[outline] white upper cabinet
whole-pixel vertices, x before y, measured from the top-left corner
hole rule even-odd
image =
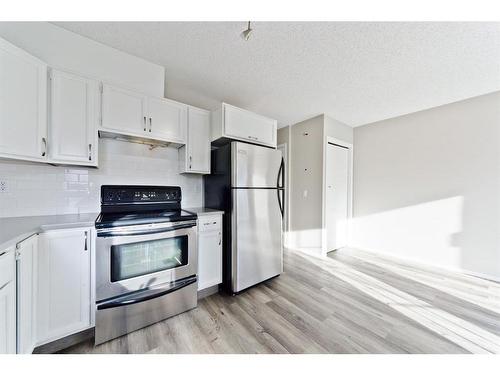
[[[50,74],[50,92],[49,131],[49,161],[56,163],[75,164],[82,165],[97,166],[97,149],[98,145],[97,130],[99,118],[99,86],[98,82],[60,71],[52,70]]]
[[[147,97],[148,121],[148,131],[153,138],[163,140],[172,141],[176,141],[179,143],[185,143],[185,138],[187,119],[187,105],[164,98],[157,98]]]
[[[15,251],[11,249],[6,251],[2,250],[0,252],[0,354],[16,354],[16,288],[15,265]]]
[[[144,95],[128,90],[104,84],[103,83],[102,98],[102,128],[128,135],[143,135],[147,130],[147,122],[146,99]]]
[[[210,174],[210,112],[208,111],[190,106],[188,109],[187,140],[186,145],[179,149],[179,155],[180,169],[181,173],[191,173]]]
[[[37,319],[37,328],[38,344],[43,344],[69,335],[91,327],[91,257],[92,245],[91,228],[77,228],[51,231],[39,234],[38,268]]]
[[[211,141],[222,142],[228,139],[233,139],[276,148],[277,142],[277,121],[254,113],[222,102],[222,107],[212,113],[212,132]]]
[[[43,62],[4,40],[0,38],[0,157],[4,157],[31,160],[45,160],[47,153],[47,65]]]
[[[104,84],[102,96],[102,122],[101,129],[107,131],[128,136],[135,136],[177,144],[185,144],[186,140],[187,114],[187,105],[169,99],[148,97],[132,91]]]

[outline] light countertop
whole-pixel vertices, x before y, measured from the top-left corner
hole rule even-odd
[[[35,234],[50,230],[74,228],[87,226],[94,227],[98,213],[90,213],[86,214],[70,214],[60,215],[38,216],[11,217],[5,218],[0,218],[0,251],[5,251],[25,239]]]
[[[209,208],[199,207],[191,207],[189,208],[182,208],[186,211],[189,211],[193,213],[195,213],[199,216],[215,214],[221,214],[225,213],[223,211]]]
[[[62,215],[34,216],[14,217],[0,218],[0,251],[6,251],[25,239],[35,234],[51,230],[64,229],[82,227],[94,227],[98,213],[89,213],[87,214],[68,214]],[[208,208],[198,207],[191,207],[184,210],[195,213],[199,216],[214,214],[223,214],[223,211]]]

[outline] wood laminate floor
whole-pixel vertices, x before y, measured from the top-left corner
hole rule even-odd
[[[314,258],[300,253],[285,251],[283,274],[234,297],[213,295],[199,301],[197,308],[96,347],[88,340],[63,351],[61,353],[500,353],[500,284],[478,278],[416,265],[352,249],[343,249],[332,253],[325,259]]]

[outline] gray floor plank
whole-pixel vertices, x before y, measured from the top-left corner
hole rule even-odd
[[[331,253],[324,259],[313,258],[286,250],[284,257],[284,274],[252,288],[236,296],[215,294],[199,300],[198,308],[95,347],[91,339],[63,350],[59,353],[303,353],[445,353],[498,352],[500,347],[500,316],[497,312],[500,292],[499,283],[394,259],[354,249],[344,249]]]

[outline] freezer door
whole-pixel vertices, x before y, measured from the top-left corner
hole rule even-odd
[[[231,143],[232,151],[232,180],[231,182],[233,187],[261,187],[276,188],[279,182],[280,170],[282,159],[281,151],[264,147],[238,142]]]
[[[282,258],[283,254],[282,241],[282,218],[279,205],[278,194],[281,190],[275,189],[232,189],[233,198],[232,234],[232,253],[231,278],[232,288],[235,293],[272,277],[279,275],[283,269]]]

